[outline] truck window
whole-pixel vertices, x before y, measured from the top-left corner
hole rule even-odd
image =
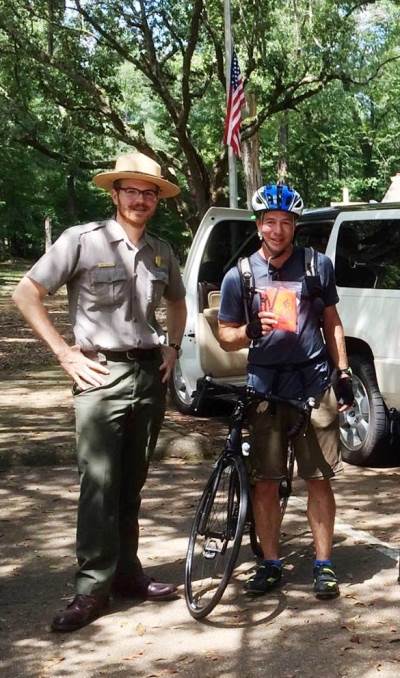
[[[243,220],[239,221],[224,220],[215,224],[211,233],[204,251],[199,271],[199,282],[203,282],[212,283],[219,287],[226,272],[230,267],[235,265],[239,257],[244,256],[248,256],[258,249],[258,240],[254,221]]]
[[[316,250],[322,253],[325,253],[330,235],[333,226],[334,220],[332,219],[328,221],[309,222],[305,221],[300,223],[296,229],[295,240],[296,245],[307,247],[312,247]]]
[[[382,220],[343,221],[339,229],[335,259],[336,280],[338,285],[344,287],[350,287],[384,289],[400,289],[400,220],[392,219],[380,219]]]

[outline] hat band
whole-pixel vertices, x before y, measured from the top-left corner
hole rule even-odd
[[[154,179],[162,179],[163,181],[163,177],[160,175],[153,175],[143,171],[139,170],[126,170],[120,169],[116,170],[116,169],[112,171],[109,173],[115,174],[126,173],[139,174],[147,176]]]

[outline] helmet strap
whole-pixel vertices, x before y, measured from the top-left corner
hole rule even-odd
[[[274,255],[271,254],[267,244],[264,238],[260,233],[259,235],[261,241],[262,239],[262,246],[263,250],[265,248],[268,260],[269,261],[279,258],[285,254],[286,253],[291,251],[293,247],[293,243],[290,243],[288,247],[278,254]]]

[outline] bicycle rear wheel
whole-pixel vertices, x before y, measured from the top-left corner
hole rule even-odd
[[[239,551],[245,524],[248,502],[247,477],[242,458],[231,456],[220,461],[210,477],[199,503],[192,527],[186,559],[185,576],[185,600],[190,613],[196,620],[207,616],[213,609],[221,598],[231,576]]]

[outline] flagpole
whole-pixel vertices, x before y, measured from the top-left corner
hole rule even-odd
[[[230,0],[224,0],[224,12],[225,34],[225,54],[226,76],[226,96],[228,102],[230,83],[230,75],[232,51],[231,13],[230,8]],[[229,206],[232,208],[238,208],[238,203],[237,175],[236,160],[232,147],[228,145],[229,188]]]

